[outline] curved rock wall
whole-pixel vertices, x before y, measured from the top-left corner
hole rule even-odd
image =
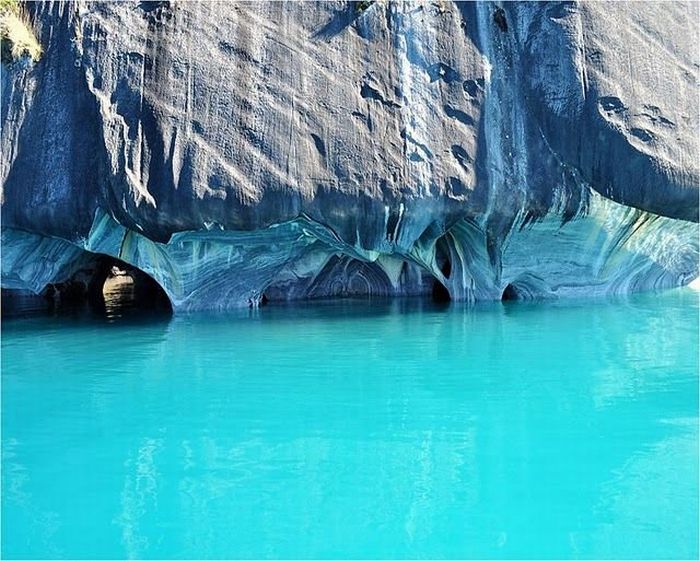
[[[388,2],[229,2],[43,2],[29,5],[46,55],[36,66],[2,66],[2,168],[3,286],[39,291],[44,283],[61,280],[88,251],[115,256],[147,272],[163,286],[177,309],[218,309],[275,299],[371,294],[429,294],[438,282],[457,300],[499,299],[506,288],[521,297],[620,292],[685,284],[698,275],[698,4]],[[44,262],[33,248],[50,246],[57,259]]]

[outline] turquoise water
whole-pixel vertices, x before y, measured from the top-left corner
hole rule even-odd
[[[513,302],[441,309],[418,301],[317,303],[294,307],[274,306],[233,316],[137,317],[113,309],[105,319],[78,315],[5,320],[2,330],[2,558],[271,558],[698,558],[698,295],[686,289],[620,300],[530,304]]]

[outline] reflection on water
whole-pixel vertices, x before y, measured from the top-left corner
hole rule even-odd
[[[48,317],[52,316],[61,320],[80,319],[91,321],[104,320],[111,322],[122,320],[143,320],[154,317],[161,319],[170,315],[171,307],[167,297],[152,279],[141,273],[141,278],[147,278],[148,282],[135,282],[131,276],[124,273],[107,278],[100,294],[92,299],[87,291],[79,298],[61,300],[58,296],[52,298],[44,295],[38,295],[25,291],[2,290],[2,318],[8,320],[32,317]]]
[[[165,316],[170,314],[171,308],[167,295],[157,283],[143,272],[137,271],[127,274],[114,266],[113,270],[116,274],[107,278],[102,289],[103,300],[95,311],[105,316],[109,322],[125,318],[131,318],[143,316]]]
[[[109,321],[114,321],[124,318],[140,317],[144,315],[164,315],[169,313],[169,306],[162,298],[151,294],[141,294],[139,287],[130,276],[121,275],[108,278],[103,286],[103,304],[104,308],[92,311],[101,314]]]
[[[510,303],[440,309],[420,301],[318,303],[304,306],[273,306],[232,315],[202,315],[138,321],[115,316],[109,325],[86,318],[33,318],[9,321],[3,327],[3,439],[2,556],[252,558],[365,557],[554,558],[692,558],[698,555],[698,303],[696,293],[677,291],[606,302]]]

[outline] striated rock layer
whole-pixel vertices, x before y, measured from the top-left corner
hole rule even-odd
[[[619,293],[686,284],[698,275],[698,3],[516,3],[378,2],[201,3],[193,2],[47,2],[28,5],[45,55],[37,65],[14,64],[2,66],[2,287],[36,291],[97,269],[108,255],[147,272],[162,286],[176,309],[220,309],[272,300],[354,295],[432,294],[465,300]]]

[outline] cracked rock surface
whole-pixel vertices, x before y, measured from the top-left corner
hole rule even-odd
[[[175,309],[219,309],[275,300],[333,296],[429,294],[440,286],[455,300],[498,299],[504,292],[521,298],[614,293],[682,285],[698,276],[698,3],[596,2],[507,3],[377,2],[39,2],[28,5],[45,55],[38,64],[1,66],[2,287],[41,291],[48,283],[64,281],[99,255],[110,255],[147,272],[165,289]]]

